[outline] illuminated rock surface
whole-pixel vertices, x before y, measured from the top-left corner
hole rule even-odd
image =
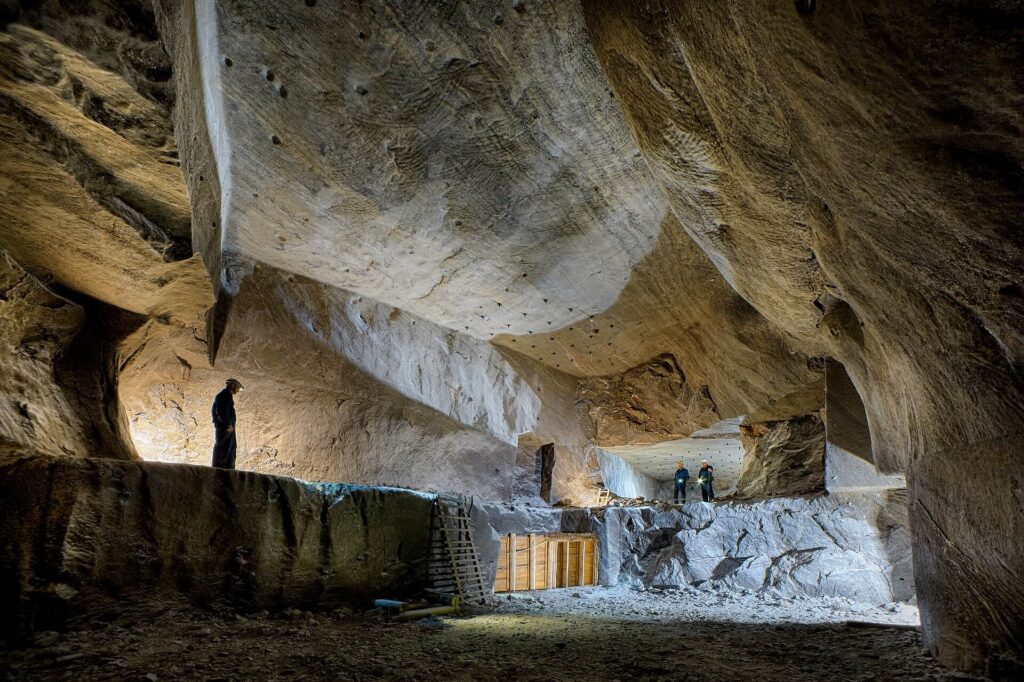
[[[1024,339],[1021,61],[1024,17],[1015,3],[899,3],[876,7],[853,2],[625,3],[605,0],[570,3],[270,3],[254,0],[66,3],[48,0],[2,7],[0,42],[0,318],[1,435],[7,446],[55,454],[205,463],[213,441],[208,405],[227,376],[240,378],[239,465],[253,471],[335,481],[469,492],[490,500],[542,497],[535,453],[550,453],[547,503],[594,505],[601,483],[662,496],[663,480],[633,464],[720,420],[741,420],[749,438],[740,495],[793,495],[819,488],[820,432],[804,415],[823,414],[828,477],[840,489],[908,485],[916,581],[926,644],[946,663],[974,670],[1019,666],[1024,659],[1023,447]],[[721,568],[738,587],[761,569],[754,559]],[[702,573],[675,558],[664,569],[683,580]],[[840,554],[816,554],[823,575]],[[790,550],[762,547],[770,562]]]

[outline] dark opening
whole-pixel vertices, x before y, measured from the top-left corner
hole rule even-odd
[[[542,446],[537,450],[536,460],[537,474],[540,485],[540,497],[544,500],[550,503],[551,499],[552,475],[554,464],[555,454],[553,442]]]

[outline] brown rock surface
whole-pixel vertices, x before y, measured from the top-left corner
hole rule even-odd
[[[825,427],[820,416],[814,413],[782,421],[756,423],[740,427],[744,458],[735,496],[742,498],[807,495],[824,491],[825,459]]]
[[[165,94],[166,85],[153,84],[145,75],[166,80],[170,70],[151,24],[149,41],[108,16],[72,13],[68,16],[52,2],[47,10],[29,10],[19,19],[39,24],[39,29],[20,23],[8,24],[0,34],[0,153],[4,159],[0,179],[4,200],[0,205],[0,239],[7,250],[26,266],[52,272],[57,282],[102,301],[134,312],[187,322],[211,305],[210,284],[198,259],[191,258],[191,216],[165,102],[151,98]]]
[[[715,405],[706,386],[691,386],[673,356],[665,354],[617,376],[588,378],[580,381],[578,400],[583,403],[594,426],[594,443],[601,447],[658,442],[686,437],[693,432],[720,421]]]
[[[0,445],[24,446],[46,453],[78,456],[91,451],[122,458],[136,457],[128,438],[116,393],[116,373],[98,337],[117,333],[112,326],[100,332],[90,324],[82,307],[54,293],[0,250],[0,383],[4,391],[0,403]]]

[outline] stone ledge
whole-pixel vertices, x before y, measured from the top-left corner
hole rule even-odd
[[[432,496],[406,490],[337,485],[310,485],[297,480],[247,472],[216,470],[208,467],[86,458],[78,459],[13,451],[0,455],[0,514],[5,519],[0,534],[0,611],[9,614],[0,630],[0,637],[16,636],[50,624],[94,601],[139,591],[169,590],[181,592],[198,603],[248,609],[314,606],[327,607],[377,596],[410,594],[423,585],[423,560],[426,554]]]

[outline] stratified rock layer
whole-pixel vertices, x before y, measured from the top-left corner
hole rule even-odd
[[[737,496],[744,498],[779,496],[794,496],[824,491],[825,461],[825,427],[819,415],[810,414],[788,420],[741,425],[744,458],[736,492]]]
[[[0,513],[5,519],[0,534],[0,604],[5,614],[3,636],[51,625],[53,620],[105,597],[156,590],[180,591],[202,604],[224,603],[251,609],[317,605],[325,607],[375,596],[410,594],[422,584],[432,498],[409,491],[342,486],[311,486],[289,479],[202,467],[6,453],[0,461]]]
[[[90,451],[106,456],[129,459],[137,456],[128,439],[126,420],[116,394],[116,372],[109,351],[119,332],[113,321],[101,330],[97,330],[81,306],[53,292],[0,249],[0,384],[4,388],[0,400],[0,445],[16,445],[51,454],[75,455]]]
[[[147,29],[124,21],[130,12],[90,15],[91,7],[61,8],[52,3],[44,9],[32,8],[20,19],[38,24],[37,28],[14,22],[0,32],[0,154],[5,160],[0,173],[0,241],[24,265],[52,272],[58,283],[110,304],[139,313],[188,322],[212,304],[211,285],[198,258],[191,258],[191,218],[166,102],[151,98],[165,95],[166,84],[147,81],[147,77],[168,80],[170,66],[158,43],[151,15]],[[144,10],[135,16],[146,24]]]

